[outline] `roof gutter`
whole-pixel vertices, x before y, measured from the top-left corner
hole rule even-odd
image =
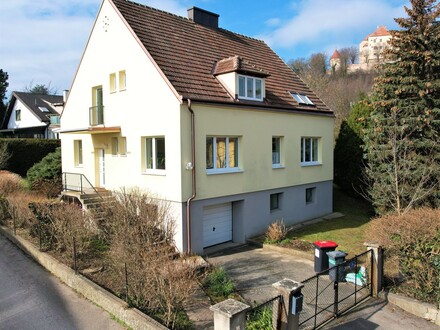
[[[187,254],[191,253],[191,203],[196,196],[196,169],[195,160],[196,156],[195,145],[195,115],[192,109],[191,104],[191,100],[187,98],[188,108],[191,115],[191,160],[192,168],[191,166],[192,184],[192,193],[191,197],[187,200],[186,211],[186,215],[187,237]]]

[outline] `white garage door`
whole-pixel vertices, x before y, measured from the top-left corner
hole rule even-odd
[[[203,247],[206,247],[218,244],[232,240],[232,203],[224,203],[226,204],[221,204],[204,207],[203,214]]]

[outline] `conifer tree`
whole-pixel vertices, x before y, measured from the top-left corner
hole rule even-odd
[[[440,45],[439,43],[440,31],[439,16],[440,6],[436,0],[410,0],[411,8],[405,7],[408,17],[395,19],[401,29],[393,32],[389,48],[385,53],[387,62],[382,64],[380,76],[376,80],[373,89],[373,110],[368,128],[364,136],[365,150],[368,166],[366,170],[366,176],[369,182],[369,195],[377,212],[381,214],[391,212],[402,214],[413,208],[423,205],[439,206],[440,188]]]

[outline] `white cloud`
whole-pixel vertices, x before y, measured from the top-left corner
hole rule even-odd
[[[282,26],[267,34],[260,37],[273,47],[291,47],[301,43],[306,43],[327,38],[329,42],[333,42],[335,37],[339,37],[352,34],[363,30],[369,26],[374,28],[378,25],[384,25],[392,23],[391,17],[400,17],[404,16],[403,6],[408,1],[402,0],[398,5],[394,6],[382,0],[352,0],[348,1],[342,0],[303,0],[300,4],[296,3],[292,3],[293,8],[297,11],[297,14]]]
[[[271,18],[267,20],[266,19],[265,24],[270,27],[275,27],[280,25],[281,24],[281,20],[278,18]]]

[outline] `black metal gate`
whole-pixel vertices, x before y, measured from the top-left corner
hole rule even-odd
[[[303,281],[304,286],[302,292],[304,296],[303,305],[303,309],[300,315],[299,325],[301,329],[315,329],[322,325],[331,319],[337,317],[349,309],[372,295],[372,287],[371,282],[373,262],[373,252],[370,250],[342,263],[317,274]]]

